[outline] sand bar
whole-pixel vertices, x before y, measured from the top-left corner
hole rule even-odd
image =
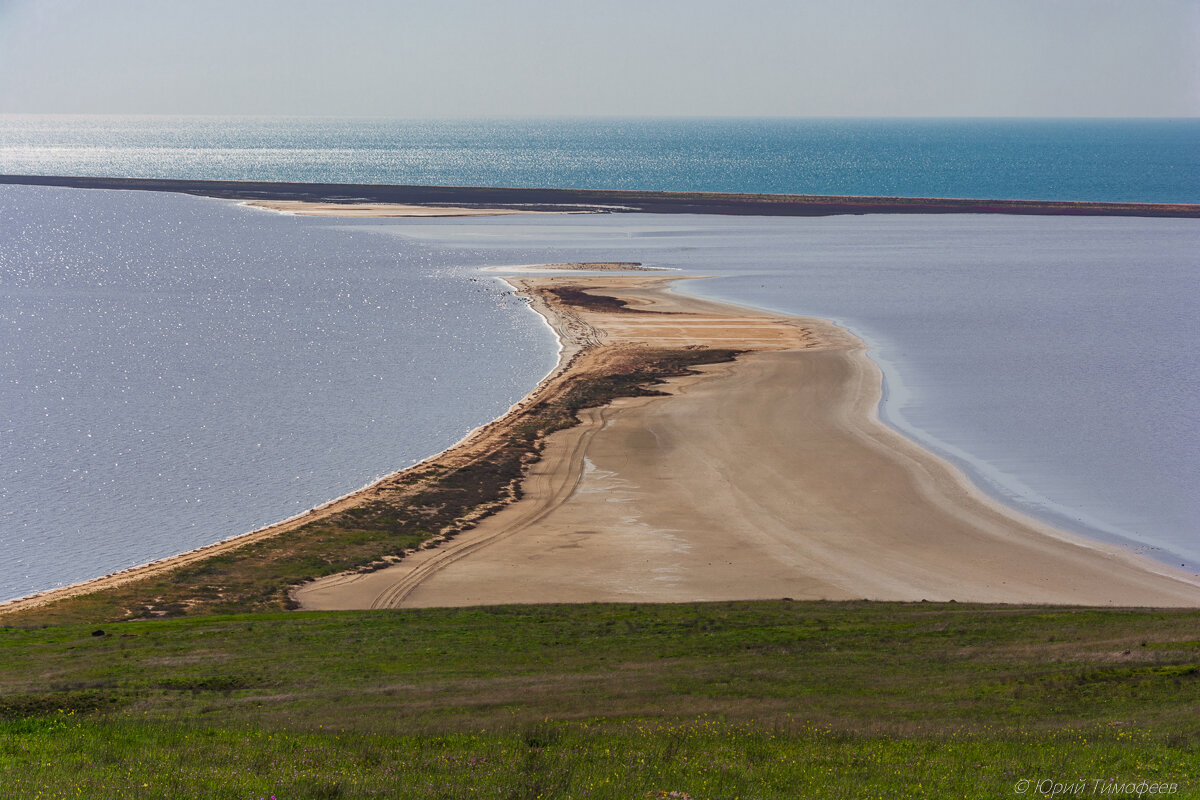
[[[734,362],[703,367],[699,374],[669,381],[670,396],[627,398],[583,412],[583,425],[553,434],[523,483],[523,497],[448,543],[414,553],[387,570],[331,576],[301,587],[292,594],[306,609],[336,609],[591,601],[687,601],[776,598],[813,599],[942,600],[1123,606],[1200,606],[1198,579],[1119,548],[1065,534],[1003,507],[975,488],[957,469],[880,423],[876,415],[883,379],[859,339],[823,320],[785,317],[671,293],[672,278],[612,275],[511,278],[555,328],[568,351],[591,358],[578,369],[604,369],[604,352],[631,348],[724,347],[747,351]],[[584,291],[622,301],[583,305],[564,302]]]
[[[40,185],[100,189],[164,191],[240,200],[296,200],[320,203],[387,203],[478,208],[510,208],[561,212],[566,210],[776,216],[820,216],[844,214],[991,214],[1200,218],[1200,204],[902,197],[806,195],[539,188],[535,187],[474,187],[280,182],[74,176],[0,175],[0,184]]]
[[[342,203],[295,200],[254,200],[242,202],[240,205],[299,216],[366,218],[411,218],[473,217],[544,213],[553,213],[509,208],[475,208],[448,206],[433,206],[393,203]]]
[[[558,367],[505,415],[428,460],[303,514],[255,532],[107,576],[0,604],[0,613],[15,612],[149,578],[384,498],[410,474],[434,465],[450,471],[496,450],[534,406],[561,398],[577,378],[624,369],[644,353],[720,347],[746,351],[737,361],[701,367],[698,375],[670,380],[671,396],[627,398],[582,412],[583,425],[547,437],[542,459],[530,468],[522,486],[524,497],[483,521],[463,519],[465,531],[377,572],[344,573],[299,587],[293,594],[306,608],[360,608],[514,602],[617,600],[664,601],[773,597],[965,600],[1135,606],[1200,606],[1200,586],[1194,577],[1117,548],[1079,539],[1028,520],[982,495],[955,469],[879,423],[875,416],[882,379],[858,339],[825,321],[782,316],[678,295],[668,289],[678,277],[614,274],[509,278],[558,332],[562,346]],[[590,294],[608,298],[581,307],[573,302]]]

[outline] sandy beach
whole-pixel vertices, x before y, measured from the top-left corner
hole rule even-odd
[[[436,206],[395,203],[350,203],[316,202],[297,200],[254,200],[243,202],[239,205],[301,216],[364,218],[427,218],[495,216],[521,214],[554,213],[528,210],[499,208],[473,208],[450,206]]]
[[[564,344],[563,371],[606,368],[606,354],[641,348],[732,348],[743,352],[734,362],[704,366],[694,375],[669,380],[666,396],[625,398],[582,412],[583,424],[551,435],[522,484],[522,497],[447,543],[416,552],[393,566],[374,572],[336,575],[304,585],[292,594],[304,609],[342,609],[552,602],[631,601],[659,602],[775,598],[812,599],[941,600],[1117,606],[1200,606],[1200,586],[1194,578],[1118,548],[1056,531],[990,500],[954,467],[886,427],[875,416],[883,380],[860,340],[824,320],[785,317],[671,293],[672,277],[615,275],[510,278],[554,327]]]

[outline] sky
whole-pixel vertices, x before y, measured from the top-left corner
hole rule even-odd
[[[411,0],[339,2],[292,0],[0,0],[0,113],[235,114],[402,117],[407,118],[567,116],[1002,117],[1009,116],[1200,117],[1200,0],[633,0]]]

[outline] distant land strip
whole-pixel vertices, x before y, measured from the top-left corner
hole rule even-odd
[[[0,175],[0,183],[98,189],[162,191],[241,200],[286,200],[331,203],[384,203],[534,210],[539,211],[571,210],[575,211],[712,214],[764,216],[820,216],[854,214],[988,214],[1200,218],[1200,204],[1135,203],[1115,202],[844,196],[538,188],[469,187],[315,183],[64,176]]]

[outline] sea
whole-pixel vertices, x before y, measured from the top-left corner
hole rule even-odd
[[[681,291],[775,310],[831,318],[863,337],[886,376],[882,419],[955,463],[996,499],[1064,528],[1200,572],[1200,367],[1191,348],[1200,337],[1200,221],[1189,220],[975,216],[880,216],[776,219],[612,214],[441,220],[342,220],[286,216],[212,199],[164,194],[0,185],[0,599],[21,596],[171,555],[278,521],[435,453],[510,407],[552,367],[557,347],[549,328],[483,266],[602,260],[638,261],[710,278],[681,284]],[[0,173],[1155,202],[1200,202],[1200,120],[467,120],[433,122],[265,118],[0,116]]]
[[[423,121],[380,119],[19,115],[0,115],[0,173],[350,183],[659,190],[1009,199],[1200,203],[1200,119],[1050,120],[998,119],[508,119]]]

